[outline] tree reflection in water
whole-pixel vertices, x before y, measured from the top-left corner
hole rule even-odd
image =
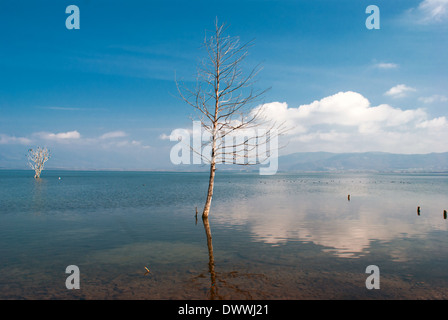
[[[211,284],[210,287],[210,299],[214,301],[217,297],[219,299],[218,289],[216,285],[216,276],[214,258],[211,232],[210,225],[208,217],[206,217],[202,219],[207,239],[207,243],[209,259],[208,268],[210,275]]]
[[[246,273],[244,274],[233,271],[225,273],[217,273],[215,270],[215,263],[213,250],[212,237],[209,219],[207,218],[202,218],[206,235],[209,259],[208,266],[208,271],[210,275],[210,285],[209,296],[210,300],[232,299],[234,298],[253,299],[253,292],[250,290],[242,289],[236,284],[229,283],[228,279],[242,278],[252,278],[256,277],[260,279],[267,279],[265,275],[263,274]],[[260,295],[265,296],[261,292],[257,292],[257,299]],[[197,278],[203,278],[204,274],[194,277]],[[224,293],[218,291],[223,288]]]

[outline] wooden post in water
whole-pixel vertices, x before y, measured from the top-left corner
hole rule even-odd
[[[445,210],[444,209],[443,214],[444,219],[447,219],[447,210]]]
[[[348,201],[350,201],[350,195],[349,193],[347,199],[348,197]]]
[[[420,206],[418,206],[417,209],[417,213],[420,217]]]

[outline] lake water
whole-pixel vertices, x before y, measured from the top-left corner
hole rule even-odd
[[[369,174],[329,173],[279,174],[269,176],[247,173],[217,172],[214,196],[209,221],[204,224],[200,216],[207,189],[208,173],[117,172],[44,171],[40,181],[33,180],[33,172],[2,170],[0,174],[0,299],[448,299],[448,220],[443,218],[443,210],[448,210],[448,174]],[[65,285],[68,265],[77,265],[80,271],[80,290],[68,290]],[[377,265],[380,271],[380,289],[367,290],[366,284],[368,265]],[[197,206],[199,213],[197,221],[194,214]]]

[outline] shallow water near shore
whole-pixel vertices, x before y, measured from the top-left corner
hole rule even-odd
[[[260,176],[255,173],[241,173],[217,172],[212,208],[208,221],[204,224],[200,216],[207,189],[207,173],[43,171],[42,180],[34,180],[31,171],[1,170],[0,178],[0,299],[448,299],[448,220],[444,219],[443,210],[448,210],[448,174],[280,173],[273,176]],[[80,290],[67,290],[65,283],[68,276],[65,272],[68,265],[77,265],[80,271]],[[374,264],[380,269],[380,289],[367,290],[365,268]],[[196,206],[200,214],[195,218]]]

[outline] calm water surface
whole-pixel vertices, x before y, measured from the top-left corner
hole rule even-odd
[[[195,207],[201,212],[207,189],[207,173],[99,172],[44,171],[41,181],[34,180],[32,172],[2,170],[0,177],[0,299],[448,299],[448,221],[443,216],[443,210],[448,210],[448,174],[278,174],[274,176],[260,176],[256,174],[218,172],[209,221],[204,224],[201,218],[195,219]],[[67,265],[78,265],[81,276],[81,290],[68,290],[65,285]],[[377,265],[380,270],[380,290],[366,290],[366,271],[368,265]]]

